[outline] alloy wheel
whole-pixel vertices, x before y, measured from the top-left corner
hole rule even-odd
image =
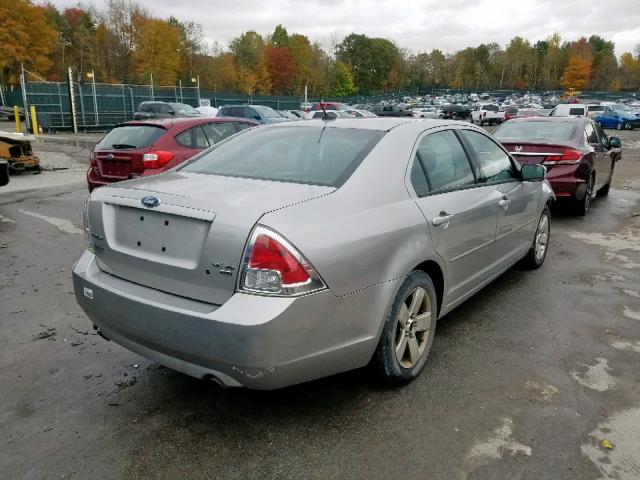
[[[593,194],[594,184],[593,176],[590,176],[587,185],[585,192],[584,205],[584,212],[586,213],[589,209],[591,201],[591,199]]]
[[[432,327],[431,309],[432,309],[430,298],[426,290],[421,287],[417,287],[407,296],[400,309],[397,318],[395,341],[395,348],[396,358],[401,367],[406,368],[412,368],[420,359],[427,345],[430,331]]]
[[[535,242],[535,256],[536,262],[540,262],[543,260],[546,253],[549,237],[549,233],[550,227],[548,215],[542,215],[540,219],[536,233]]]

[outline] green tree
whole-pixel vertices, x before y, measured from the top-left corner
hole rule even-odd
[[[274,31],[270,38],[271,43],[274,47],[279,48],[289,48],[289,37],[286,28],[280,24],[276,26]]]
[[[330,86],[329,95],[333,97],[347,97],[354,94],[357,91],[353,81],[353,78],[346,64],[340,61],[335,61],[331,66],[329,72],[329,84]]]
[[[253,71],[261,60],[264,47],[264,42],[261,36],[254,31],[248,31],[233,39],[230,44],[230,49],[234,56],[237,65]]]

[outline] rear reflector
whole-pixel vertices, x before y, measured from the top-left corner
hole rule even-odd
[[[283,296],[289,296],[298,295],[325,288],[324,283],[306,259],[286,240],[276,233],[258,225],[252,234],[251,239],[246,249],[241,270],[240,290],[244,291]]]
[[[172,152],[166,151],[155,151],[144,154],[143,159],[143,164],[145,168],[160,168],[166,165],[173,159],[174,155]]]
[[[551,155],[547,155],[543,161],[544,164],[549,165],[563,165],[578,164],[582,159],[583,153],[577,150],[567,148],[560,153]]]

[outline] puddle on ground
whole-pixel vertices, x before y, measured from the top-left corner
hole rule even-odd
[[[634,310],[626,306],[624,306],[623,311],[623,315],[626,317],[631,319],[640,321],[640,312]]]
[[[560,391],[554,386],[543,382],[530,381],[530,380],[525,383],[525,389],[532,390],[545,401],[549,402],[555,394],[556,394]]]
[[[637,353],[640,353],[640,342],[635,342],[635,344],[631,342],[623,341],[617,341],[613,343],[612,344],[613,347],[619,350],[633,351]]]
[[[476,467],[492,459],[501,459],[505,454],[514,455],[518,454],[530,456],[532,452],[531,448],[515,440],[513,436],[513,422],[511,418],[506,417],[501,420],[502,423],[494,430],[494,434],[488,438],[475,444],[472,448],[469,454],[469,460]]]

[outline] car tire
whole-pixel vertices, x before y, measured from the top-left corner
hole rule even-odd
[[[380,339],[372,360],[372,364],[382,381],[391,386],[398,386],[408,383],[419,375],[424,367],[433,342],[437,317],[438,308],[436,290],[430,277],[424,271],[413,271],[406,278],[397,293],[385,322]]]
[[[482,118],[479,119],[479,124],[480,126],[484,126],[484,122]]]
[[[574,199],[575,202],[574,211],[577,216],[584,216],[588,211],[591,205],[591,201],[594,193],[594,189],[595,179],[593,173],[589,178],[585,191],[584,198],[582,199]]]
[[[550,211],[548,206],[545,206],[539,219],[534,236],[531,247],[523,260],[524,268],[533,269],[540,268],[544,262],[548,249],[550,234]]]
[[[452,115],[452,120],[458,120],[458,115],[455,111]]]
[[[622,130],[622,124],[620,121],[618,124],[617,122],[616,129],[618,130]]]

